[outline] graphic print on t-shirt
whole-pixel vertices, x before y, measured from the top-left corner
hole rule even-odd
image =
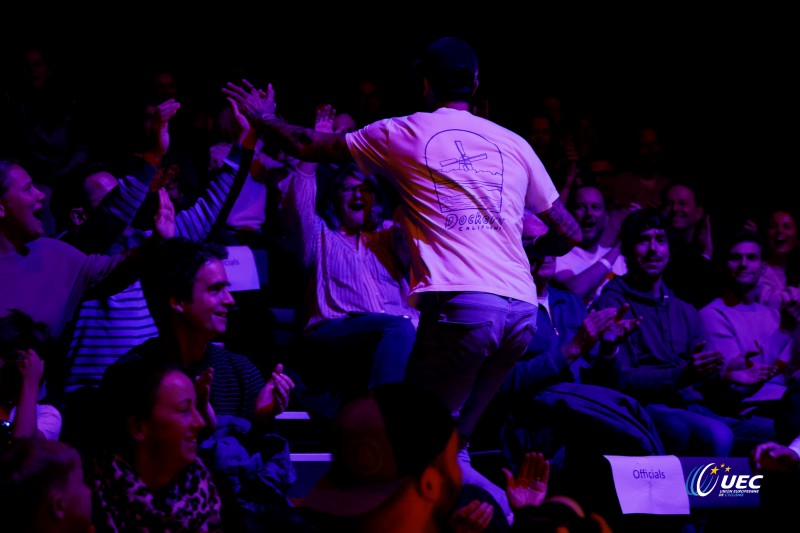
[[[493,217],[488,213],[502,213],[503,161],[499,148],[481,135],[465,130],[452,129],[439,132],[428,141],[425,150],[426,164],[434,184],[441,213],[479,209],[488,224]],[[451,218],[458,215],[449,215],[447,225],[451,226]]]

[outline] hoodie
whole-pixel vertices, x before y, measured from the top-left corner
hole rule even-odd
[[[690,403],[706,403],[702,391],[721,382],[718,374],[694,383],[688,383],[683,373],[691,358],[691,354],[700,342],[707,340],[707,335],[696,308],[675,296],[672,290],[661,283],[661,293],[658,297],[639,291],[628,284],[629,275],[611,279],[597,299],[591,304],[590,309],[602,309],[608,307],[618,307],[624,303],[630,304],[629,318],[641,316],[643,320],[639,329],[631,333],[621,345],[615,357],[607,358],[598,357],[592,367],[593,382],[618,390],[635,398],[645,405],[653,403],[682,407]]]

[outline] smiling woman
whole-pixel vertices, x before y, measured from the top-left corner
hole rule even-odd
[[[129,363],[122,372],[111,373],[102,390],[102,400],[107,411],[109,430],[103,452],[95,459],[94,480],[94,522],[98,529],[164,531],[168,530],[209,531],[221,530],[221,499],[210,472],[197,454],[199,433],[207,425],[198,409],[195,385],[178,367],[153,359],[145,358]]]

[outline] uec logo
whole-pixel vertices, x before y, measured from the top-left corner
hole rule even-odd
[[[741,490],[748,489],[752,491],[758,491],[761,487],[760,482],[763,476],[759,475],[752,476],[748,475],[722,474],[718,474],[719,470],[725,468],[724,463],[718,468],[715,463],[710,463],[704,466],[699,466],[693,469],[687,477],[686,484],[686,489],[688,494],[694,496],[705,497],[712,493],[719,482],[720,484],[720,489],[737,489]],[[728,466],[726,472],[730,470]]]

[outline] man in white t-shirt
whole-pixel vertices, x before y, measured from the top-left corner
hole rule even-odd
[[[421,312],[415,345],[407,366],[406,380],[434,391],[454,414],[464,453],[475,424],[534,334],[537,308],[536,290],[522,243],[523,212],[527,207],[550,228],[535,244],[544,254],[562,256],[580,241],[580,228],[572,215],[566,210],[548,173],[527,141],[504,127],[471,113],[471,101],[478,88],[478,59],[471,46],[459,39],[446,37],[429,44],[417,66],[423,94],[432,111],[379,120],[349,133],[324,133],[286,123],[275,114],[274,92],[270,84],[264,92],[243,79],[242,86],[229,82],[223,90],[257,128],[283,141],[283,148],[300,159],[344,164],[354,160],[364,172],[384,175],[395,186],[400,200],[399,222],[407,235],[410,251],[410,302]]]
[[[624,275],[627,271],[624,259],[620,254],[618,235],[613,246],[609,247],[600,243],[605,231],[609,217],[604,196],[598,188],[590,185],[581,185],[572,192],[567,204],[567,208],[577,221],[581,228],[582,242],[557,260],[553,284],[580,295],[587,306],[599,295],[604,285],[616,275]]]

